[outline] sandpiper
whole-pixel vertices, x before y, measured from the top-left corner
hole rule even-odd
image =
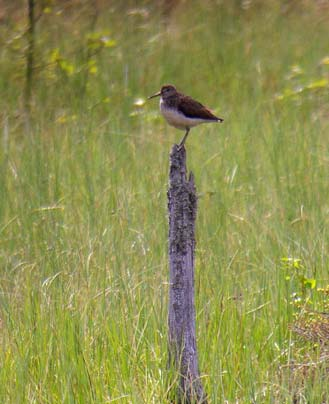
[[[174,127],[186,131],[184,136],[179,145],[180,149],[184,144],[191,128],[202,123],[217,122],[223,122],[224,120],[216,116],[206,107],[192,98],[181,93],[176,90],[175,86],[167,84],[169,85],[163,85],[159,92],[149,97],[149,99],[160,96],[160,109],[162,114],[169,124]]]

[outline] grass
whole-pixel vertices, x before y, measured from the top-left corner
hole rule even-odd
[[[329,68],[318,64],[327,55],[328,22],[324,11],[309,2],[286,9],[275,2],[251,2],[246,11],[236,2],[192,2],[176,6],[166,20],[156,5],[122,6],[119,1],[99,14],[94,31],[117,42],[90,57],[98,71],[91,70],[86,48],[86,36],[92,30],[87,2],[77,14],[73,6],[60,15],[61,6],[55,6],[37,22],[38,68],[35,73],[34,93],[30,126],[22,112],[24,79],[23,32],[24,16],[18,15],[12,24],[2,25],[1,75],[2,147],[0,153],[0,232],[1,298],[0,401],[4,403],[152,403],[167,402],[167,309],[168,287],[167,244],[167,182],[170,145],[180,140],[182,133],[166,125],[152,102],[138,108],[134,102],[155,92],[166,81],[213,107],[225,120],[224,124],[194,128],[187,142],[188,166],[194,173],[200,198],[197,222],[196,293],[199,362],[210,403],[318,403],[328,401],[327,367],[318,365],[312,373],[293,370],[308,358],[316,363],[320,350],[290,331],[296,310],[291,297],[293,293],[321,300],[314,290],[302,295],[297,277],[288,281],[281,260],[286,257],[301,258],[307,277],[316,279],[319,288],[328,284],[328,109],[328,87],[307,90],[308,84],[327,77]],[[277,100],[277,96],[297,86],[306,90]],[[53,50],[58,48],[61,58],[49,63]],[[304,71],[294,76],[292,66],[299,65]]]

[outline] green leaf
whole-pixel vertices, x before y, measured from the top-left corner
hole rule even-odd
[[[307,89],[311,89],[309,90],[324,88],[329,86],[329,82],[328,80],[323,78],[323,79],[318,80],[314,81],[307,85]]]
[[[304,278],[303,281],[304,286],[309,289],[314,289],[316,286],[316,279],[312,278]]]
[[[75,70],[73,64],[72,64],[65,60],[61,60],[59,63],[60,68],[69,76],[73,75],[73,74]]]

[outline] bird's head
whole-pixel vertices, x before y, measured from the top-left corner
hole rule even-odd
[[[163,98],[169,98],[177,93],[175,86],[169,84],[167,85],[163,85],[161,88],[160,92],[157,93],[153,95],[148,98],[149,99],[160,96]]]

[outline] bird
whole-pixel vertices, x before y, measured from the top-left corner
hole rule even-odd
[[[223,122],[223,119],[216,116],[205,106],[191,97],[177,91],[176,86],[169,84],[167,84],[162,86],[160,91],[147,98],[150,99],[160,96],[160,110],[169,125],[181,130],[185,130],[186,132],[179,145],[179,149],[184,145],[191,128],[203,123],[216,122]]]

